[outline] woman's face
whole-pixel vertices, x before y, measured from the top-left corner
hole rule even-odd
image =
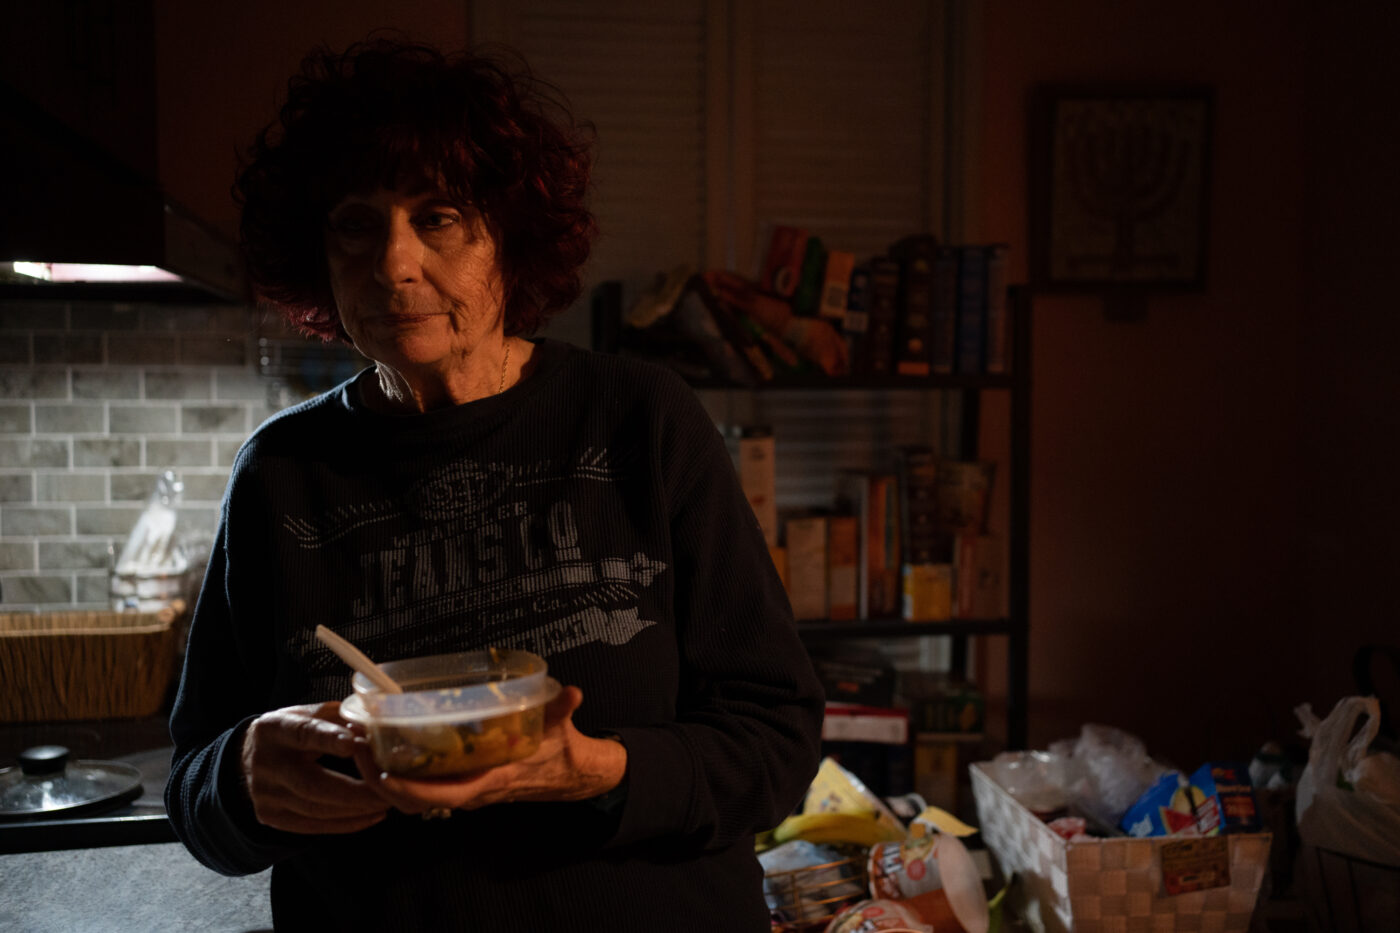
[[[324,246],[331,287],[343,325],[359,351],[371,359],[404,372],[442,372],[465,366],[484,336],[502,327],[503,288],[494,241],[478,211],[456,204],[434,190],[410,191],[383,189],[346,196],[328,212]]]

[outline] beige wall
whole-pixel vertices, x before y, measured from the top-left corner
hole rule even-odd
[[[1036,302],[1033,392],[1031,738],[1033,746],[1075,733],[1084,721],[1108,722],[1141,734],[1153,750],[1191,768],[1207,757],[1246,757],[1267,737],[1287,738],[1297,730],[1291,707],[1306,700],[1326,709],[1348,688],[1351,651],[1363,641],[1393,630],[1396,496],[1383,474],[1393,475],[1395,414],[1394,314],[1382,256],[1395,257],[1396,234],[1381,223],[1380,197],[1393,206],[1396,184],[1377,151],[1375,112],[1395,114],[1395,84],[1356,82],[1383,45],[1375,30],[1394,15],[1346,12],[1303,3],[1000,0],[986,3],[983,229],[1013,242],[1018,263],[1026,257],[1026,95],[1035,81],[1170,80],[1212,83],[1217,89],[1208,287],[1202,294],[1153,300],[1145,321],[1108,322],[1093,298],[1042,298]],[[1332,91],[1349,98],[1339,113]]]

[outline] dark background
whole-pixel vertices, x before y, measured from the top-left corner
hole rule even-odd
[[[1141,735],[1154,752],[1189,769],[1207,758],[1247,758],[1264,739],[1295,734],[1294,706],[1307,701],[1321,713],[1353,689],[1350,664],[1358,645],[1397,640],[1400,498],[1395,491],[1400,399],[1396,304],[1391,279],[1400,250],[1396,227],[1400,76],[1392,60],[1400,29],[1392,4],[1191,0],[988,0],[974,5],[979,47],[965,51],[973,69],[975,177],[968,177],[969,240],[1010,242],[1014,282],[1027,276],[1027,99],[1037,83],[1177,81],[1216,88],[1207,288],[1200,293],[1154,298],[1139,321],[1109,321],[1095,297],[1040,297],[1035,306],[1031,539],[1030,741],[1034,748],[1076,733],[1083,722],[1108,722]],[[385,25],[449,46],[468,39],[471,4],[458,0],[196,3],[156,0],[154,9],[159,178],[169,193],[231,234],[237,219],[228,191],[236,148],[269,118],[303,52],[319,41],[341,46]],[[978,663],[997,718],[1005,671],[998,640],[988,639]],[[1005,452],[1006,411],[991,397],[984,412],[985,452]]]

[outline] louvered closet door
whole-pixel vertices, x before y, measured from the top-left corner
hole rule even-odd
[[[781,223],[806,227],[832,248],[849,250],[863,258],[883,252],[898,237],[934,229],[942,187],[942,80],[943,4],[908,0],[760,0],[670,0],[664,3],[635,0],[478,0],[474,5],[474,39],[504,42],[519,49],[542,75],[564,88],[579,116],[594,121],[598,131],[595,208],[604,233],[588,271],[589,285],[614,278],[622,281],[627,304],[657,275],[682,262],[751,272],[769,226]],[[550,333],[587,341],[587,314],[577,312],[559,320]]]
[[[820,236],[828,248],[848,250],[862,259],[881,253],[900,236],[931,231],[931,167],[942,162],[933,158],[934,94],[932,5],[924,0],[868,0],[859,4],[837,0],[768,0],[734,8],[736,100],[751,99],[751,112],[736,108],[736,203],[750,202],[751,218],[738,218],[738,257],[752,269],[752,259],[764,248],[766,225],[785,222]],[[743,164],[751,154],[752,168]]]
[[[490,17],[477,39],[503,41],[521,51],[537,73],[560,87],[569,98],[577,117],[594,122],[598,136],[593,206],[602,230],[587,272],[587,288],[612,278],[624,282],[624,303],[630,303],[658,274],[681,263],[704,266],[706,237],[706,4],[701,0],[682,2],[526,0],[479,5]],[[549,334],[588,343],[587,291],[579,306],[552,324]]]

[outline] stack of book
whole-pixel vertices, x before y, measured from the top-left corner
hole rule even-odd
[[[933,234],[911,235],[892,244],[885,254],[860,261],[850,252],[826,249],[820,240],[799,228],[779,226],[771,230],[759,287],[792,300],[796,314],[813,314],[839,328],[847,341],[850,375],[866,377],[1003,374],[1009,372],[1008,246],[1004,244],[943,245]]]
[[[683,266],[663,276],[625,313],[595,313],[596,326],[620,316],[622,326],[594,327],[604,345],[667,361],[689,377],[752,386],[789,376],[846,376],[878,382],[888,378],[1009,373],[1009,317],[1007,309],[1007,245],[949,245],[928,234],[907,236],[892,244],[884,254],[860,260],[853,252],[828,248],[819,237],[793,225],[772,227],[757,277],[751,281],[728,273],[700,273]],[[743,283],[744,298],[709,285],[714,275]],[[832,344],[845,345],[838,361],[828,353]]]
[[[839,474],[834,508],[774,516],[771,466],[772,432],[748,430],[751,453],[741,456],[741,476],[762,528],[779,528],[770,546],[798,621],[903,620],[913,622],[933,622],[954,619],[998,619],[1004,616],[1002,539],[988,530],[987,517],[995,466],[989,462],[941,459],[931,447],[914,445],[897,449],[897,468],[889,471],[846,470]],[[756,458],[762,468],[748,464]]]

